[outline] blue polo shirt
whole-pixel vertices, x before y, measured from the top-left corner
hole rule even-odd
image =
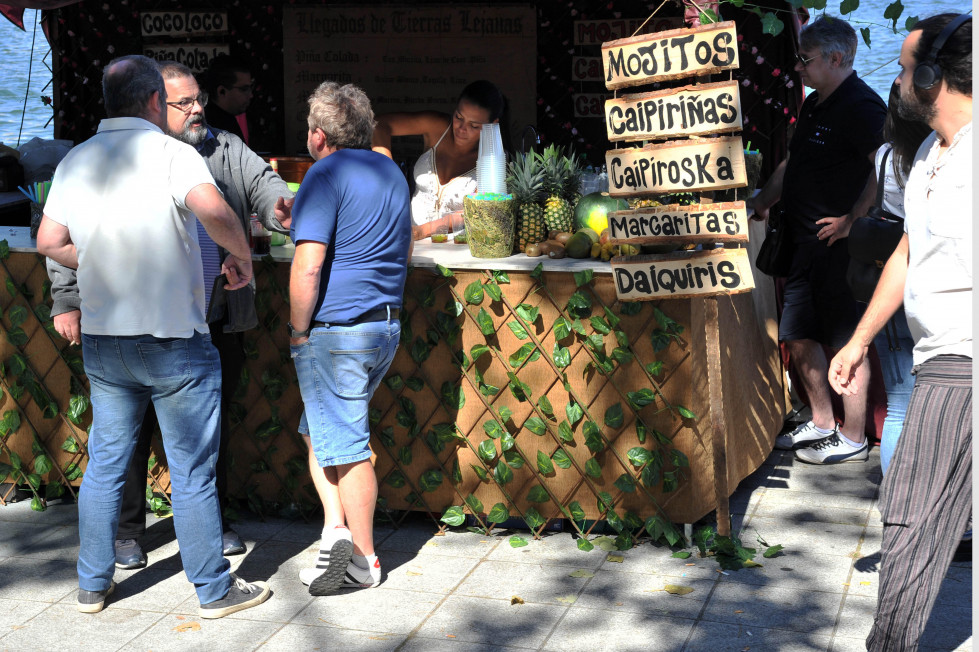
[[[313,241],[328,244],[313,320],[334,324],[350,323],[367,313],[385,306],[401,307],[411,239],[410,196],[408,184],[400,168],[386,156],[369,150],[341,149],[317,161],[307,172],[295,198],[290,236],[294,242]]]

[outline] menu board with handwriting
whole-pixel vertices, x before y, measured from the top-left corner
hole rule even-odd
[[[470,82],[484,78],[498,85],[510,103],[510,133],[517,138],[525,125],[536,123],[536,12],[531,6],[408,6],[315,6],[287,5],[283,7],[285,117],[286,146],[290,151],[305,149],[307,125],[307,98],[320,83],[327,80],[358,85],[369,95],[375,113],[430,110],[452,113],[461,90]]]

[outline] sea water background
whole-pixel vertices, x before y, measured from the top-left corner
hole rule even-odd
[[[4,62],[4,71],[0,87],[0,142],[14,148],[34,137],[53,138],[52,108],[41,103],[41,95],[53,95],[50,83],[51,77],[44,60],[50,61],[48,46],[41,29],[35,22],[40,16],[40,11],[27,9],[24,16],[26,32],[19,30],[6,20],[0,17],[0,61]],[[893,34],[883,18],[884,9],[892,0],[863,0],[858,10],[849,16],[854,28],[869,27],[871,31],[871,48],[860,42],[854,68],[886,101],[891,83],[898,72],[897,59],[904,34]],[[905,18],[915,15],[923,17],[946,11],[953,12],[971,11],[971,5],[966,2],[908,0],[899,27],[903,27]],[[32,64],[32,39],[36,30]]]

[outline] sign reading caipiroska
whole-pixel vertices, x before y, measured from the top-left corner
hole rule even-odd
[[[611,261],[617,296],[622,301],[637,301],[668,298],[684,298],[722,294],[732,294],[750,291],[754,286],[747,249],[715,249],[707,251],[692,252],[681,257],[670,257],[650,255],[615,257]]]
[[[609,141],[633,141],[684,136],[694,136],[741,131],[743,121],[738,82],[728,81],[632,95],[625,95],[605,101],[605,118]]]
[[[735,25],[733,21],[705,25],[691,29],[676,29],[606,42],[602,46],[603,67],[606,87],[610,90],[660,81],[711,74],[739,67]]]
[[[609,194],[613,196],[638,196],[677,192],[690,192],[696,190],[713,190],[745,186],[746,182],[743,147],[740,137],[730,137],[700,140],[675,141],[638,148],[612,150],[605,153],[609,180]]]
[[[609,241],[613,243],[649,244],[722,242],[731,243],[746,243],[748,239],[748,224],[744,201],[712,204],[673,205],[612,212],[608,214],[609,226]]]

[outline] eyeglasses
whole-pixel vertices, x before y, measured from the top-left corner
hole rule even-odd
[[[821,55],[818,54],[808,58],[804,58],[801,54],[797,53],[796,52],[795,56],[797,60],[803,67],[807,67],[809,63]]]
[[[201,108],[205,108],[208,102],[208,97],[207,93],[200,93],[196,98],[188,98],[174,102],[166,102],[167,105],[178,109],[184,112],[189,112],[195,103],[199,104]]]
[[[231,88],[241,91],[243,93],[247,93],[251,92],[253,88],[253,84],[248,84],[246,85],[232,86]]]

